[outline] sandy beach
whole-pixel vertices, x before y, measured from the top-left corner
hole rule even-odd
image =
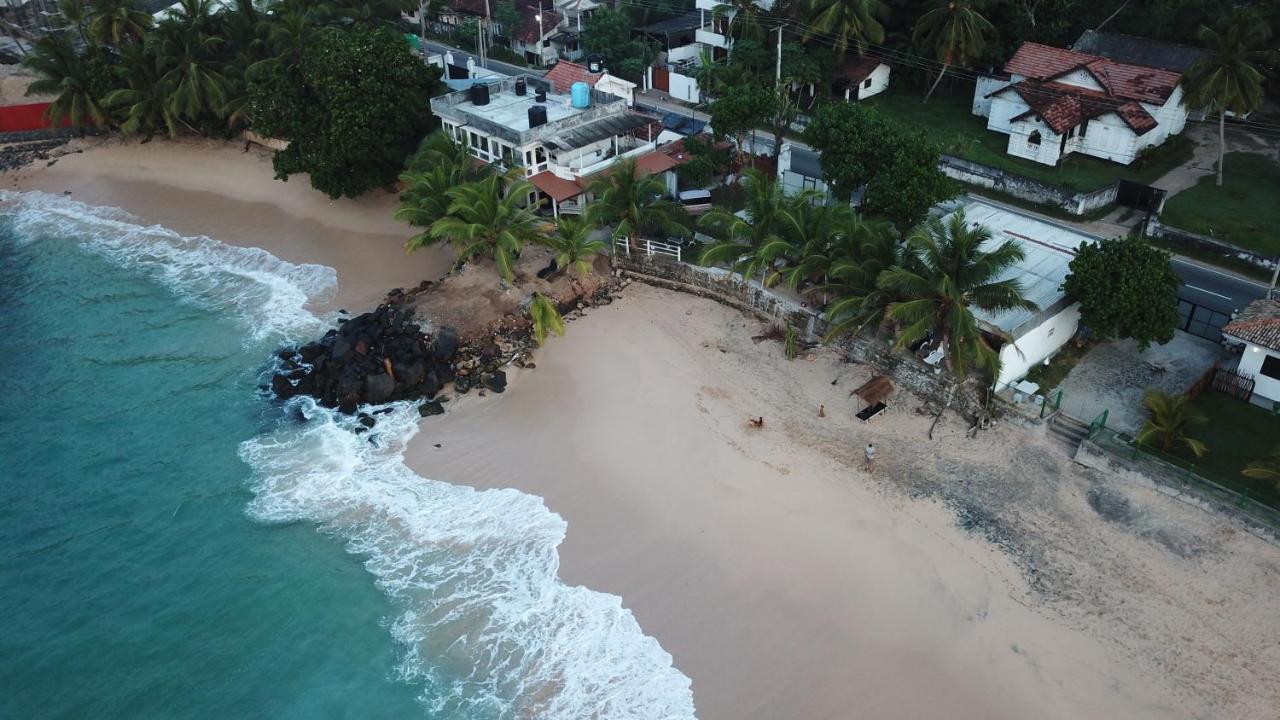
[[[820,348],[811,360],[786,361],[776,341],[753,342],[761,323],[711,301],[632,283],[611,306],[594,308],[538,353],[534,370],[511,370],[507,393],[460,397],[443,418],[428,418],[409,450],[408,463],[422,476],[480,487],[513,487],[539,496],[569,523],[559,571],[564,581],[616,594],[691,680],[699,717],[708,719],[847,718],[1274,718],[1280,702],[1280,550],[1215,515],[1071,463],[1062,448],[1008,423],[968,440],[960,418],[945,415],[932,442],[914,397],[899,395],[892,411],[869,426],[856,422],[849,393],[871,374]],[[390,289],[434,278],[449,264],[448,250],[404,256],[405,227],[390,219],[393,195],[330,202],[301,179],[273,181],[268,156],[229,143],[110,142],[11,178],[11,188],[62,193],[82,202],[120,206],[150,222],[232,243],[260,246],[289,261],[329,264],[339,270],[340,302],[358,313]],[[1104,517],[1089,500],[1101,496],[1127,503],[1128,514]],[[880,448],[874,476],[858,468],[867,441]],[[766,418],[760,431],[747,426],[753,415]]]
[[[394,193],[374,191],[359,199],[331,199],[311,187],[306,175],[295,175],[287,182],[275,181],[269,152],[254,145],[245,153],[243,143],[200,139],[156,140],[144,145],[135,140],[111,136],[75,142],[89,148],[86,152],[66,154],[49,165],[34,165],[18,173],[8,173],[3,188],[49,192],[92,205],[119,207],[149,223],[162,225],[185,235],[207,235],[232,244],[260,247],[289,262],[323,264],[340,270],[335,307],[369,308],[394,287],[413,287],[425,279],[436,279],[453,263],[452,251],[441,246],[406,255],[402,244],[416,231],[392,218],[398,199]]]

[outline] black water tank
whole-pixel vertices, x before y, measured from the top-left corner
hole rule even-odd
[[[602,55],[593,53],[587,56],[587,64],[589,72],[593,74],[601,73],[605,71],[604,57]]]
[[[547,107],[540,105],[533,105],[528,108],[528,124],[531,129],[543,125],[547,123]]]
[[[535,94],[535,101],[539,103],[546,103],[546,89],[538,89]]]
[[[490,90],[487,84],[478,83],[472,85],[469,90],[469,98],[473,105],[478,106],[488,105],[490,98]]]
[[[525,96],[527,92],[527,84],[525,78],[521,77],[515,81],[514,91],[516,96]]]

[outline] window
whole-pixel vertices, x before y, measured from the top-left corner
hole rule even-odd
[[[802,189],[807,190],[817,190],[817,179],[808,177],[802,177]]]
[[[1085,138],[1087,134],[1088,124],[1089,126],[1089,120],[1086,119],[1081,125],[1079,135],[1080,138]]]
[[[872,79],[873,78],[869,77],[864,81],[863,86],[863,88],[870,88],[872,84]]]
[[[1038,130],[1032,132],[1028,137],[1028,144],[1035,147],[1039,147],[1041,143],[1042,138],[1041,134]]]
[[[1261,366],[1260,373],[1265,376],[1274,379],[1280,380],[1280,357],[1268,353]]]

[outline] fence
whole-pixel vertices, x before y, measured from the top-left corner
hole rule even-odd
[[[1109,413],[1109,409],[1104,409],[1090,424],[1086,435],[1086,439],[1092,439],[1099,433],[1106,428],[1106,424]]]
[[[939,169],[949,177],[967,183],[1000,191],[1026,201],[1058,207],[1073,215],[1082,215],[1115,203],[1121,186],[1119,181],[1090,192],[1076,191],[950,155],[942,154],[939,161]]]
[[[642,254],[652,257],[656,255],[661,255],[674,258],[678,262],[682,262],[683,249],[681,244],[662,241],[645,239],[637,241],[636,254]],[[625,238],[615,238],[615,252],[622,252],[629,256],[633,251],[632,244]]]
[[[1144,477],[1166,492],[1208,510],[1222,512],[1240,517],[1251,525],[1266,529],[1273,543],[1280,530],[1280,511],[1270,504],[1275,501],[1245,487],[1229,488],[1199,474],[1195,462],[1167,454],[1153,447],[1141,446],[1126,436],[1110,430],[1103,430],[1083,444],[1075,460],[1089,466],[1096,466],[1098,462],[1108,459]],[[1105,456],[1099,456],[1098,450],[1105,452]]]

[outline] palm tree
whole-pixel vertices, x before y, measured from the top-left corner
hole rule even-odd
[[[82,128],[87,125],[106,123],[107,115],[93,89],[88,65],[72,46],[71,35],[47,35],[35,42],[31,53],[23,60],[24,65],[39,74],[40,78],[29,85],[26,95],[41,94],[58,95],[46,111],[46,117],[54,124],[67,120],[72,126]]]
[[[757,39],[763,38],[764,32],[760,22],[763,9],[753,0],[729,0],[714,7],[712,13],[713,20],[729,15],[729,19],[724,36],[736,39],[746,38]]]
[[[884,41],[885,29],[882,21],[887,17],[888,7],[879,0],[810,0],[807,12],[810,24],[803,37],[806,42],[817,31],[833,37],[833,46],[837,62],[842,61],[851,45],[857,55],[862,55],[868,44],[877,44]]]
[[[117,48],[122,47],[126,42],[141,41],[152,24],[152,16],[138,7],[135,0],[94,0],[88,18],[88,35],[102,44],[110,44]]]
[[[556,253],[555,260],[558,268],[569,269],[583,277],[591,273],[593,256],[605,253],[608,246],[601,240],[592,238],[593,227],[579,219],[561,218],[557,224],[556,233],[543,239],[543,243]]]
[[[652,232],[682,235],[687,231],[680,221],[685,212],[679,204],[666,198],[666,188],[662,180],[651,174],[639,171],[634,157],[622,159],[605,174],[590,183],[587,190],[595,198],[586,208],[585,218],[589,224],[598,226],[607,225],[613,227],[613,236],[626,238],[633,247],[642,234]]]
[[[698,227],[715,241],[702,252],[698,262],[705,265],[729,263],[730,269],[748,278],[760,272],[762,282],[767,286],[776,283],[781,277],[781,271],[774,268],[779,260],[795,256],[805,241],[794,236],[806,225],[802,215],[814,202],[816,194],[809,190],[788,198],[779,183],[770,179],[760,170],[750,168],[744,171],[742,186],[744,190],[744,209],[737,213],[718,205],[699,218]]]
[[[914,230],[907,239],[905,251],[907,262],[884,271],[878,276],[877,287],[902,297],[888,306],[884,317],[898,326],[896,345],[903,348],[930,335],[939,340],[948,366],[962,378],[971,365],[991,371],[996,371],[998,358],[973,312],[976,308],[990,313],[1016,309],[1037,310],[1036,304],[1023,296],[1020,284],[1016,279],[997,279],[1007,270],[1022,260],[1025,254],[1017,242],[1008,239],[989,251],[981,248],[992,240],[991,232],[982,226],[967,224],[963,211],[956,211],[947,222],[934,218]],[[1009,337],[996,328],[987,328],[987,332],[1011,342]]]
[[[1237,8],[1230,16],[1221,20],[1217,29],[1201,26],[1199,33],[1200,44],[1209,50],[1209,54],[1197,61],[1186,74],[1187,102],[1194,107],[1204,107],[1219,114],[1219,151],[1216,184],[1222,186],[1225,154],[1225,117],[1228,112],[1242,115],[1255,109],[1262,100],[1265,85],[1263,73],[1260,69],[1271,52],[1258,49],[1270,37],[1270,28],[1251,11]]]
[[[121,131],[127,135],[144,135],[143,143],[149,142],[157,132],[164,131],[171,137],[177,136],[180,121],[171,111],[168,88],[162,81],[157,59],[140,44],[134,43],[122,49],[118,76],[125,86],[112,91],[103,100],[104,107],[116,112]]]
[[[431,237],[430,228],[435,221],[447,215],[451,200],[447,194],[449,189],[496,174],[493,165],[478,162],[463,144],[455,143],[444,131],[436,131],[424,137],[417,151],[406,161],[406,169],[399,178],[406,186],[400,197],[401,203],[393,217],[425,230],[406,241],[406,251],[411,252],[436,243],[438,239]],[[508,179],[515,179],[512,173]]]
[[[529,308],[530,317],[532,321],[534,337],[539,345],[543,345],[549,333],[553,333],[559,336],[563,336],[565,331],[565,325],[562,317],[554,302],[540,293],[535,293]]]
[[[449,189],[446,194],[450,201],[445,215],[432,223],[427,235],[435,242],[448,241],[457,246],[459,263],[481,254],[491,254],[499,274],[510,283],[514,278],[514,263],[526,243],[537,241],[546,230],[546,223],[536,215],[536,205],[524,203],[534,191],[534,185],[524,180],[510,182],[501,176],[495,175]]]
[[[157,31],[159,44],[156,52],[168,69],[160,81],[169,89],[169,112],[195,130],[193,125],[211,116],[221,117],[228,104],[229,82],[223,74],[219,53],[224,43],[221,33],[216,30],[213,16],[216,0],[181,0],[178,9],[162,22]]]
[[[822,272],[822,281],[808,290],[810,295],[819,295],[821,299],[834,298],[827,310],[829,324],[827,335],[828,340],[847,334],[858,334],[863,328],[883,325],[887,309],[902,297],[878,284],[881,274],[890,268],[900,266],[915,268],[914,257],[904,254],[890,223],[880,221],[869,221],[854,217],[823,253],[805,258],[797,272]]]
[[[1192,404],[1192,399],[1187,393],[1175,396],[1159,390],[1151,389],[1145,394],[1143,402],[1149,413],[1149,418],[1134,439],[1140,444],[1156,444],[1163,452],[1169,452],[1177,445],[1182,445],[1198,458],[1203,457],[1209,450],[1202,441],[1190,437],[1188,433],[1193,427],[1205,423],[1207,419],[1200,410]]]
[[[949,0],[944,4],[927,12],[917,21],[912,40],[921,46],[921,51],[931,53],[943,65],[938,75],[924,98],[926,104],[949,68],[954,65],[966,66],[982,55],[988,37],[996,34],[995,27],[975,9],[976,0]]]
[[[86,33],[86,26],[91,15],[91,8],[86,0],[59,0],[59,10],[67,26],[74,27],[83,47],[88,47],[90,43]]]

